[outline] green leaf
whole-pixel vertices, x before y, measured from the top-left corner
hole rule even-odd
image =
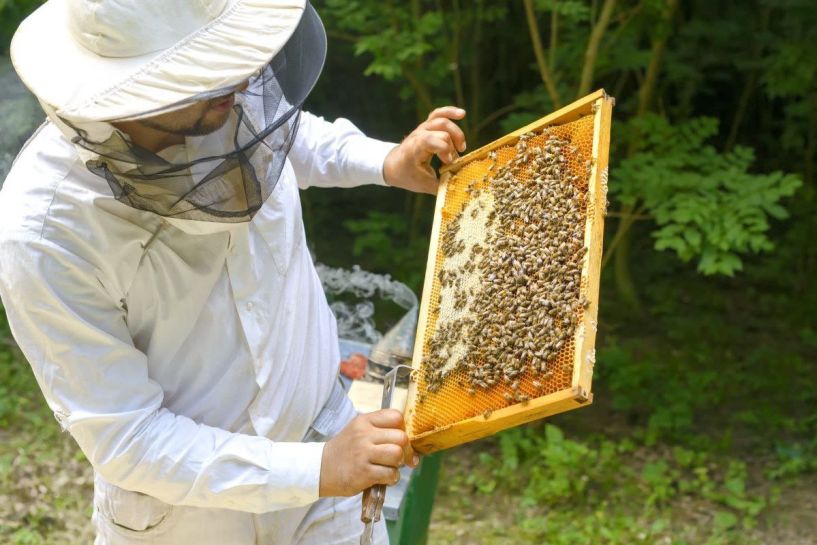
[[[730,512],[724,511],[719,511],[714,514],[713,522],[716,528],[722,531],[728,530],[733,528],[737,525],[739,521],[738,517]]]
[[[557,427],[548,423],[545,427],[545,435],[546,439],[549,444],[556,444],[560,443],[564,441],[564,435],[562,431]]]
[[[782,206],[775,202],[771,202],[769,203],[765,203],[763,207],[769,215],[777,219],[781,220],[787,218],[789,215],[786,209]]]
[[[698,257],[698,270],[705,274],[733,275],[742,269],[742,254],[771,250],[773,246],[768,234],[771,219],[784,220],[788,215],[783,199],[793,193],[802,184],[796,176],[781,173],[757,174],[748,172],[756,155],[751,148],[738,146],[728,152],[720,152],[705,142],[717,133],[717,119],[704,117],[694,118],[674,126],[658,115],[648,115],[632,122],[631,129],[639,137],[637,153],[624,160],[616,172],[616,184],[610,186],[622,203],[642,204],[654,217],[657,228],[653,233],[656,250],[671,250],[684,262]]]

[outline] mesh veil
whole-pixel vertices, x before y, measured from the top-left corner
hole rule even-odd
[[[257,212],[276,186],[297,131],[301,107],[321,72],[326,52],[326,38],[322,22],[308,2],[299,25],[282,50],[247,83],[247,88],[237,92],[238,87],[215,90],[141,117],[179,109],[192,103],[227,96],[235,91],[235,102],[224,125],[212,133],[185,139],[185,144],[154,153],[135,144],[115,129],[105,141],[94,141],[84,130],[63,119],[78,134],[72,140],[77,145],[94,154],[94,158],[86,161],[87,168],[107,181],[116,199],[132,207],[173,218],[226,223],[247,222]]]

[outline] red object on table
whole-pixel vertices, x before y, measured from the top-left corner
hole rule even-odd
[[[341,361],[340,364],[340,372],[345,376],[351,379],[356,380],[363,378],[365,374],[367,365],[367,357],[360,353],[353,353],[348,358]]]

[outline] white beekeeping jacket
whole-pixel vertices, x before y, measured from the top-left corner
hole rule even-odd
[[[0,293],[14,335],[30,363],[48,403],[63,427],[71,433],[98,473],[111,484],[150,495],[171,504],[262,512],[307,504],[317,499],[323,443],[300,442],[326,401],[336,380],[339,360],[335,322],[327,304],[306,245],[297,187],[383,184],[382,161],[394,145],[367,138],[345,119],[329,123],[304,111],[298,134],[276,189],[251,222],[204,235],[115,201],[104,180],[86,170],[74,147],[52,123],[46,123],[21,152],[0,193]]]

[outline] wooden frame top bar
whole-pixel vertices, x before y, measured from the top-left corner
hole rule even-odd
[[[592,112],[592,106],[599,99],[611,99],[604,89],[600,89],[554,112],[500,138],[473,151],[440,168],[439,173],[455,172],[468,163],[484,157],[492,150],[511,144],[523,134],[540,129],[545,126],[556,125],[576,120]]]

